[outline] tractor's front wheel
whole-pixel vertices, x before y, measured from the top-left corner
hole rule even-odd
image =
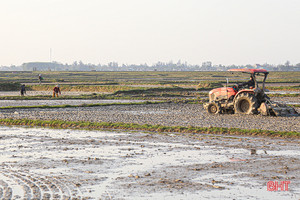
[[[258,106],[258,101],[254,95],[250,93],[242,93],[236,98],[235,103],[235,113],[240,114],[257,114],[257,110],[259,105]]]
[[[215,102],[212,102],[208,104],[206,108],[207,108],[207,112],[211,114],[217,114],[221,113],[221,108],[219,104]]]

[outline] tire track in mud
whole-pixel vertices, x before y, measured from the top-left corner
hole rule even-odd
[[[0,180],[0,199],[11,199],[12,195],[12,191],[11,193],[12,190],[9,186],[9,184],[2,180]]]
[[[9,169],[2,169],[0,172],[0,199],[46,199],[61,199],[65,200],[70,199],[86,199],[82,197],[83,192],[87,191],[80,191],[80,183],[74,183],[66,178],[60,177],[42,176],[42,175],[25,172],[21,172]]]

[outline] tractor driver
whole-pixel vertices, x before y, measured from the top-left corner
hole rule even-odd
[[[241,84],[241,86],[246,86],[246,84],[248,88],[255,87],[255,82],[252,75],[251,77],[250,75],[250,80],[247,82]]]

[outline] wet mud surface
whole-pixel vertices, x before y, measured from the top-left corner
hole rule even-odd
[[[186,104],[164,103],[162,104],[128,105],[115,105],[95,107],[61,108],[57,108],[43,109],[39,108],[29,109],[9,109],[1,110],[0,114],[0,118],[7,118],[20,119],[24,118],[28,119],[77,121],[106,122],[117,122],[132,123],[171,126],[178,126],[217,127],[235,128],[248,129],[257,129],[277,131],[293,131],[300,132],[300,116],[288,117],[278,117],[255,115],[222,114],[216,115],[208,114],[201,104]],[[300,112],[299,108],[295,109]]]
[[[86,99],[74,100],[70,99],[66,100],[60,100],[54,99],[52,100],[0,100],[0,107],[15,106],[27,106],[46,105],[50,106],[57,105],[73,105],[92,104],[96,104],[115,103],[129,103],[144,102],[147,100],[90,100]]]
[[[0,127],[0,147],[1,151],[0,172],[0,198],[7,199],[207,199],[300,199],[300,156],[299,140],[261,138],[247,137],[233,137],[205,135],[196,135],[158,134],[135,132],[111,132],[72,130],[41,129],[13,127]],[[287,191],[267,191],[267,185],[268,181],[290,181]]]
[[[298,97],[272,97],[271,100],[276,102],[286,104],[290,104],[299,105],[300,103],[300,98]]]

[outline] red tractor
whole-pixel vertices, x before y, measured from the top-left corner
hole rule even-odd
[[[270,98],[265,94],[265,82],[269,72],[263,69],[232,69],[228,71],[237,71],[250,74],[250,80],[246,83],[241,84],[237,84],[231,87],[227,87],[218,88],[214,89],[209,92],[209,103],[204,104],[204,108],[207,109],[208,113],[215,114],[227,113],[248,114],[256,114],[260,113],[263,115],[281,116],[282,115],[298,115],[295,109],[284,105],[271,102]],[[262,88],[259,87],[257,81],[256,76],[264,76],[262,84]]]

